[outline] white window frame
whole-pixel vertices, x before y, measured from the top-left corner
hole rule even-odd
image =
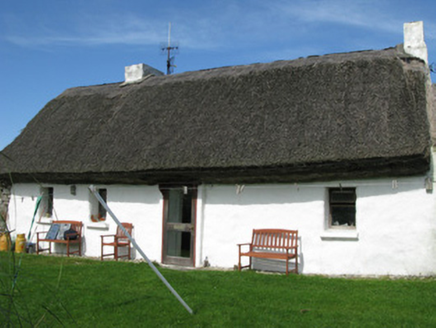
[[[356,187],[330,187],[326,188],[325,197],[325,228],[321,235],[321,239],[325,241],[359,241],[359,233],[357,229],[358,219],[357,205],[358,197],[358,191]],[[352,203],[348,202],[348,204],[353,204],[355,212],[354,221],[354,226],[350,226],[332,225],[331,202],[331,195],[332,191],[341,190],[354,191],[354,202]]]

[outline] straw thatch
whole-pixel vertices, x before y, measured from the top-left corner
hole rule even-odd
[[[338,54],[261,64],[223,68],[148,78],[140,83],[128,85],[114,84],[69,89],[47,104],[23,131],[19,137],[2,152],[14,161],[2,159],[0,173],[6,179],[11,172],[14,181],[29,181],[33,179],[55,183],[161,183],[182,182],[213,183],[286,182],[422,174],[429,169],[430,136],[426,97],[427,72],[423,62],[406,56],[398,47],[384,50]]]

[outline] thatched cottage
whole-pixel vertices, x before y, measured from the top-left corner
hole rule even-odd
[[[94,222],[96,217],[106,215],[87,187],[94,184],[120,220],[134,224],[133,237],[152,261],[194,267],[205,265],[231,268],[238,262],[237,243],[249,242],[253,228],[272,228],[295,229],[299,231],[299,268],[302,273],[372,275],[431,275],[436,273],[436,200],[433,191],[432,147],[433,143],[433,98],[421,22],[405,24],[405,41],[403,45],[383,50],[334,54],[261,64],[221,68],[164,76],[144,65],[130,67],[126,72],[126,82],[69,89],[48,103],[13,142],[2,151],[0,177],[12,194],[7,223],[17,234],[29,231],[38,195],[44,195],[34,227],[41,231],[53,219],[81,220],[85,225],[84,250],[86,256],[100,256],[100,235],[114,232],[116,227],[109,217],[104,221]],[[266,260],[254,263],[256,267],[281,269],[279,264]]]

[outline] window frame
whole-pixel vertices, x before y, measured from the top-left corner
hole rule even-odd
[[[103,222],[106,221],[107,216],[107,212],[106,210],[94,196],[91,192],[90,194],[89,202],[90,206],[90,221],[93,223]],[[96,189],[98,193],[104,201],[106,204],[107,202],[108,190],[106,187],[97,187]]]
[[[106,207],[105,209],[99,201],[98,204],[98,208],[97,212],[98,220],[101,221],[105,221],[107,216],[107,212]],[[107,188],[99,188],[98,191],[98,193],[105,203],[107,203]]]

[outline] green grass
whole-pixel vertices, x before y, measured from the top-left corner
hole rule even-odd
[[[14,261],[8,253],[1,253],[2,269],[0,303],[0,324],[6,327],[25,326],[55,327],[63,325],[67,327],[436,327],[436,278],[410,279],[351,279],[296,275],[267,275],[250,271],[236,272],[205,271],[201,270],[181,271],[159,268],[162,273],[194,311],[194,315],[189,314],[145,263],[103,262],[87,259],[29,255],[23,255],[15,291],[8,294],[13,279],[10,274],[15,268],[9,264]],[[13,315],[7,316],[4,309],[9,309]],[[15,256],[15,266],[19,262]],[[21,315],[21,322],[16,318]]]

